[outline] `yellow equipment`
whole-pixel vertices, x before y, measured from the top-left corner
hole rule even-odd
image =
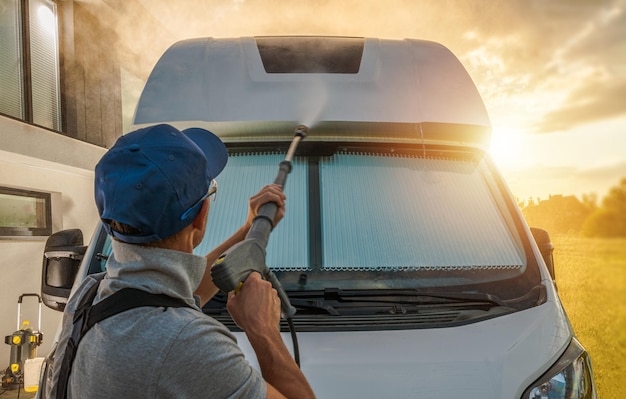
[[[25,293],[20,296],[18,300],[17,323],[17,330],[10,335],[5,336],[5,343],[11,346],[10,363],[2,380],[2,387],[6,389],[18,389],[24,382],[24,368],[25,360],[36,358],[37,348],[43,342],[43,335],[40,330],[41,322],[41,306],[42,302],[41,298],[38,294],[30,293]],[[28,320],[21,322],[21,306],[23,298],[28,296],[32,296],[38,298],[38,326],[36,331],[32,329]]]

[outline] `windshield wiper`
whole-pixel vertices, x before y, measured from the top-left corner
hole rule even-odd
[[[505,307],[509,306],[500,298],[492,294],[480,292],[448,292],[426,293],[401,290],[400,292],[393,290],[386,290],[382,293],[367,292],[364,296],[363,293],[349,296],[349,300],[364,300],[371,301],[373,297],[378,301],[398,303],[396,302],[409,303],[451,303],[460,302],[487,303]]]
[[[497,306],[514,310],[520,310],[525,308],[524,304],[530,301],[537,305],[546,301],[546,287],[540,284],[531,289],[523,296],[516,298],[504,300],[493,294],[475,291],[462,291],[458,292],[442,291],[436,292],[417,289],[383,289],[349,290],[334,288],[328,288],[321,290],[295,291],[288,291],[288,295],[293,306],[298,309],[311,311],[320,310],[329,315],[338,316],[346,311],[359,313],[371,311],[395,313],[405,313],[416,306],[483,307],[493,308]],[[205,307],[205,312],[225,311],[226,296],[218,294]]]
[[[322,310],[326,312],[331,315],[336,316],[340,315],[340,312],[336,308],[328,302],[323,299],[290,299],[291,304],[298,309],[311,309]]]
[[[289,292],[290,298],[316,298],[335,301],[346,304],[358,302],[404,304],[454,304],[458,303],[467,304],[488,304],[505,307],[511,307],[510,301],[505,301],[492,294],[488,293],[470,291],[464,292],[428,292],[412,289],[385,289],[361,290],[323,289],[325,290],[298,292]]]

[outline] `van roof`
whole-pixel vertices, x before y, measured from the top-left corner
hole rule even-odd
[[[451,141],[461,145],[487,145],[490,133],[490,121],[482,100],[472,80],[457,58],[445,47],[437,43],[414,39],[394,40],[354,37],[268,36],[232,38],[203,38],[180,41],[171,46],[161,57],[148,79],[137,106],[134,121],[134,128],[157,123],[169,123],[180,128],[193,126],[206,128],[219,135],[225,142],[276,141],[292,140],[294,127],[302,123],[312,130],[307,140],[408,142]]]

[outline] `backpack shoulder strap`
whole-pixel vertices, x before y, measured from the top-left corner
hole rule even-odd
[[[58,375],[56,397],[51,399],[63,399],[67,398],[67,387],[73,361],[75,357],[77,347],[82,335],[82,328],[84,320],[84,316],[90,308],[98,290],[99,284],[103,277],[104,273],[93,276],[96,281],[85,293],[78,303],[73,318],[72,330],[70,336],[67,341],[63,358]]]
[[[113,294],[94,305],[88,310],[82,328],[81,336],[85,334],[91,327],[100,321],[119,313],[138,307],[143,307],[147,306],[152,307],[192,307],[181,299],[171,297],[164,294],[153,294],[139,289],[129,288],[125,288]]]
[[[67,344],[59,375],[57,393],[57,399],[66,399],[69,378],[79,342],[89,329],[99,322],[116,314],[138,307],[192,307],[181,299],[173,298],[163,294],[153,294],[139,289],[127,288],[118,291],[94,305],[92,303],[96,295],[102,276],[98,276],[96,283],[92,285],[81,299],[74,314],[72,332]]]

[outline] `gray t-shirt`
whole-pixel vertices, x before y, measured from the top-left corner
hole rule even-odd
[[[225,326],[202,313],[193,294],[205,271],[206,258],[180,252],[113,242],[113,254],[107,262],[107,274],[100,284],[95,303],[123,288],[132,287],[182,299],[195,308],[180,308],[144,307],[132,309],[103,320],[88,331],[79,345],[73,365],[68,388],[68,398],[241,398],[265,398],[266,384],[259,372],[247,362],[234,337]],[[73,313],[79,300],[94,280],[88,278],[71,298],[66,308],[61,335],[54,364],[60,365],[71,328]],[[52,373],[53,382],[58,378],[58,367]],[[56,388],[52,386],[47,388],[51,394]]]

